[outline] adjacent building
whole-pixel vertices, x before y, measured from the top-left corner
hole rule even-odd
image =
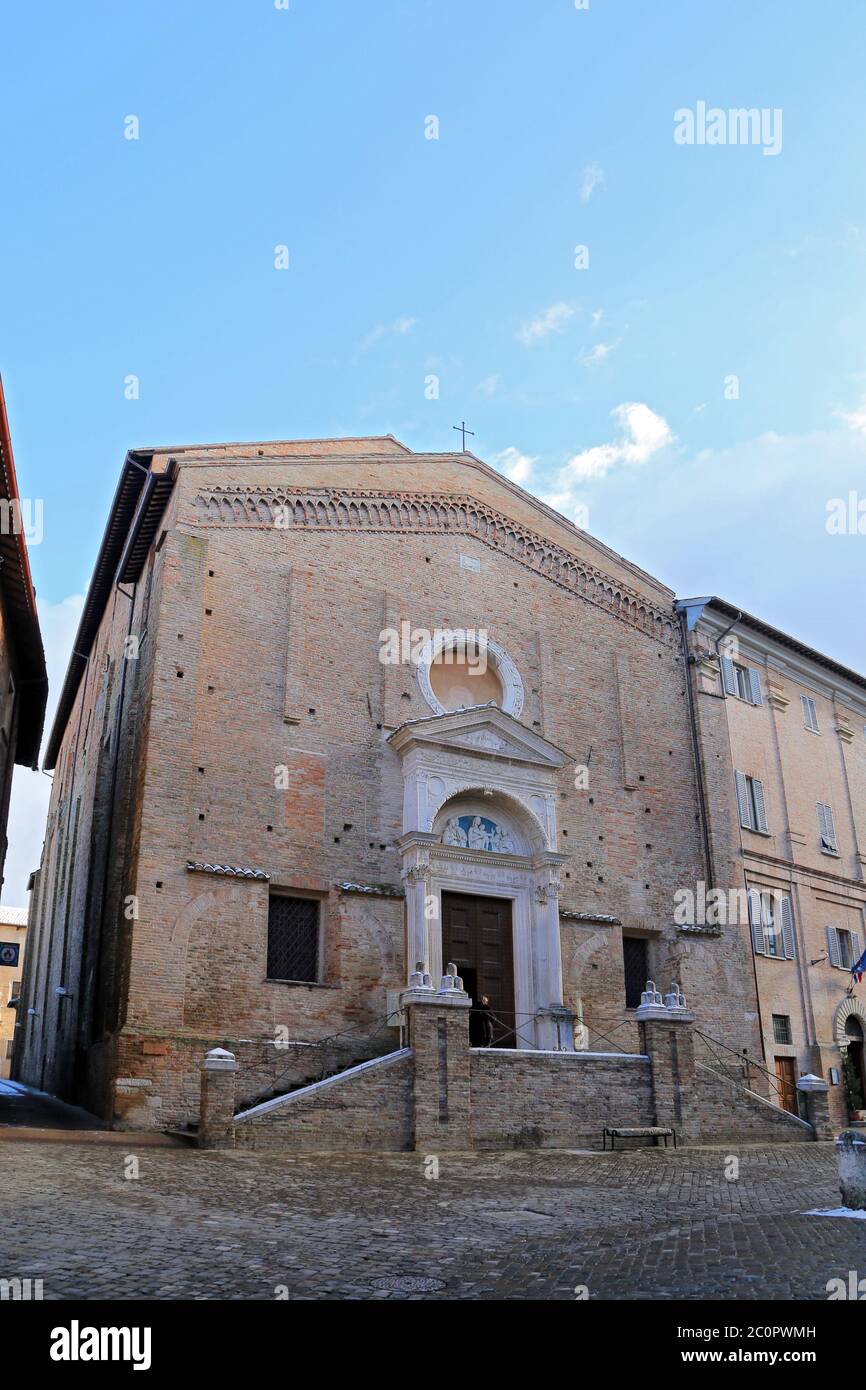
[[[692,654],[694,716],[708,825],[713,886],[742,896],[727,896],[722,915],[738,924],[751,955],[761,1061],[769,1074],[770,1094],[794,1110],[796,1080],[803,1073],[815,1073],[829,1081],[831,1116],[838,1126],[866,1106],[864,1047],[866,1008],[850,968],[860,959],[866,938],[866,678],[715,596],[679,603]]]
[[[19,496],[3,387],[0,380],[0,888],[1,892],[8,840],[7,831],[13,771],[16,764],[31,768],[37,768],[47,697],[47,676],[27,547],[27,531],[33,539],[41,539],[42,512],[40,500]]]
[[[27,909],[0,906],[0,1080],[9,1078],[14,1044],[18,1004],[24,960],[24,947],[27,924]]]

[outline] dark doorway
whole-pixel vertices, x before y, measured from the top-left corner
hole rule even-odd
[[[851,1108],[862,1109],[866,1102],[866,1058],[864,1058],[864,1035],[862,1025],[856,1015],[849,1015],[845,1023],[845,1033],[849,1040],[847,1051],[849,1062],[855,1085],[859,1087],[860,1106],[856,1104],[858,1098],[856,1090],[853,1097],[854,1103]]]
[[[442,893],[442,928],[443,968],[452,961],[464,982],[464,987],[476,1003],[486,994],[493,1014],[493,1045],[499,1047],[516,1047],[512,925],[511,902],[507,900],[450,893]],[[481,1021],[474,1014],[470,1016],[470,1043],[478,1047],[483,1041]]]

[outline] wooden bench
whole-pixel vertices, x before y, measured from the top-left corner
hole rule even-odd
[[[660,1138],[664,1138],[666,1149],[669,1136],[673,1138],[674,1149],[678,1146],[675,1129],[656,1126],[648,1126],[646,1127],[605,1127],[603,1131],[603,1151],[606,1151],[608,1136],[611,1143],[611,1151],[615,1150],[615,1139],[618,1137],[622,1139],[631,1138],[655,1138],[657,1147]]]

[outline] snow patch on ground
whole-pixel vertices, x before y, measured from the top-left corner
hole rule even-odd
[[[853,1209],[845,1207],[840,1207],[835,1209],[811,1210],[803,1214],[809,1215],[866,1220],[866,1210],[860,1209]]]

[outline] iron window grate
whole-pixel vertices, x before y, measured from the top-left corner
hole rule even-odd
[[[268,921],[268,946],[267,975],[268,979],[316,983],[319,977],[319,901],[272,894],[269,900]]]
[[[635,1008],[640,1005],[641,995],[645,989],[648,976],[647,949],[647,941],[641,938],[623,937],[623,950],[626,1008]]]
[[[772,1017],[774,1041],[779,1044],[791,1044],[792,1040],[790,1017],[788,1016],[774,1014]]]

